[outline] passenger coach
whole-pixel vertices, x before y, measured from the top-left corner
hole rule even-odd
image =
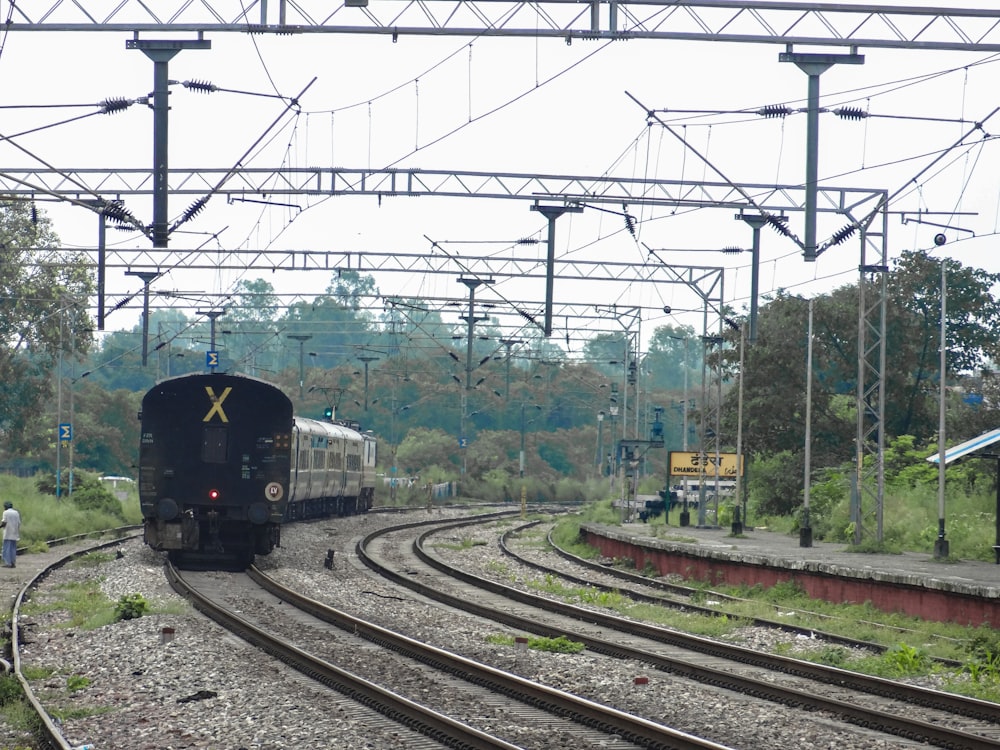
[[[280,542],[281,523],[293,520],[365,512],[372,507],[376,452],[375,440],[349,425],[294,417],[290,400],[277,386],[249,376],[212,373],[181,376],[162,381],[147,392],[142,401],[140,451],[139,490],[146,542],[154,549],[166,551],[175,562],[210,565],[214,563],[246,566],[257,555],[268,555]]]

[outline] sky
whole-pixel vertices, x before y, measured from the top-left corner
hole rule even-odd
[[[174,168],[282,167],[405,168],[791,185],[804,183],[807,76],[793,64],[778,61],[781,45],[633,40],[621,42],[544,39],[322,35],[283,37],[211,32],[211,50],[182,50],[169,64],[170,80],[207,82],[224,90],[209,94],[174,85],[170,97],[169,161]],[[888,191],[892,199],[888,224],[888,259],[917,248],[1000,273],[996,243],[1000,181],[993,132],[1000,132],[996,95],[1000,58],[986,53],[863,49],[864,65],[834,65],[820,77],[820,186]],[[145,97],[153,88],[153,64],[139,51],[126,49],[126,32],[10,32],[4,37],[0,63],[4,84],[0,154],[4,166],[149,168],[152,163],[152,111],[140,103],[116,114],[87,116],[102,99]],[[406,253],[447,252],[455,256],[544,257],[547,223],[526,201],[433,197],[282,197],[270,205],[216,198],[169,241],[171,249],[264,250],[306,249]],[[722,253],[723,248],[750,248],[753,231],[728,208],[629,205],[635,232],[628,232],[621,205],[596,204],[556,222],[556,259],[670,264],[724,269],[722,298],[739,313],[749,306],[751,254]],[[760,296],[765,299],[780,288],[808,298],[857,281],[861,247],[855,237],[806,263],[797,244],[766,227],[760,234]],[[642,338],[661,325],[702,327],[704,305],[687,285],[578,282],[556,278],[556,301],[583,305],[643,308]],[[153,282],[154,304],[180,304],[155,292],[181,292],[188,313],[220,303],[236,284],[259,274],[233,270],[192,272],[177,267]],[[451,275],[384,273],[375,282],[385,296],[466,298],[469,290]],[[96,247],[97,218],[77,206],[42,204],[66,248]],[[323,294],[333,274],[312,271],[268,273],[265,277],[287,301]],[[545,292],[539,279],[501,279],[476,297],[538,301]],[[107,277],[110,301],[142,289],[138,278],[113,269]],[[107,318],[109,331],[132,327],[140,312],[137,301]],[[110,231],[107,242],[121,248],[149,248],[147,237]],[[822,214],[817,221],[820,242],[846,224],[844,217]],[[152,221],[150,201],[129,197],[128,206],[142,221]],[[171,220],[181,215],[194,199],[185,195],[169,200]],[[755,110],[779,104],[792,110],[787,117],[760,117]],[[839,117],[832,111],[847,106],[870,114],[859,120]],[[787,227],[802,237],[802,215],[794,214]],[[562,321],[556,325],[597,330],[595,323]],[[525,237],[544,241],[535,245],[514,244]]]

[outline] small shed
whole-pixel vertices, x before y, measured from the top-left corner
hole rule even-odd
[[[997,428],[946,450],[944,457],[946,467],[950,465],[970,458],[993,459],[997,461],[996,536],[993,548],[996,558],[996,563],[1000,565],[1000,446],[995,445],[1000,442],[1000,428]],[[926,458],[929,463],[940,464],[939,452]]]

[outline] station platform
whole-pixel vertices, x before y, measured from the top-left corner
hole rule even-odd
[[[606,557],[632,559],[638,571],[651,566],[662,575],[677,574],[685,578],[717,584],[770,586],[792,580],[811,596],[835,602],[869,603],[884,611],[905,613],[926,619],[957,622],[964,625],[1000,627],[1000,566],[989,562],[934,557],[932,548],[925,553],[879,554],[849,551],[848,545],[815,541],[808,547],[801,547],[799,536],[748,528],[738,537],[727,527],[652,527],[643,523],[629,523],[618,526],[583,524],[580,533]]]

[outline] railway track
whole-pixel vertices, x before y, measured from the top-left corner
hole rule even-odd
[[[724,747],[571,695],[414,640],[305,597],[252,568],[247,574],[184,573],[169,567],[170,582],[202,612],[251,643],[303,673],[368,706],[383,715],[435,740],[435,746],[470,748],[514,748],[519,746],[437,711],[401,694],[405,690],[414,695],[437,694],[444,690],[468,696],[471,714],[480,713],[485,704],[494,716],[509,713],[518,714],[518,725],[545,727],[545,732],[576,736],[580,747],[635,748],[719,749]],[[288,629],[289,611],[285,606],[274,616],[276,600],[295,607],[294,628]],[[379,675],[377,680],[360,677],[359,673]]]
[[[51,718],[42,701],[34,691],[22,668],[23,656],[23,647],[27,639],[23,613],[24,607],[38,587],[50,576],[79,558],[92,553],[121,545],[124,540],[141,537],[141,531],[136,527],[121,527],[91,534],[81,534],[63,538],[48,540],[49,551],[43,553],[19,557],[18,570],[31,571],[25,583],[13,595],[10,625],[10,662],[1,659],[4,669],[15,677],[21,685],[28,709],[35,718],[38,733],[49,746],[58,750],[74,750],[63,736],[58,723]]]
[[[827,711],[802,711],[779,700],[721,690],[714,678],[680,680],[688,666],[656,667],[649,660],[608,658],[597,652],[600,638],[625,646],[635,638],[613,626],[561,619],[455,578],[413,556],[413,541],[425,534],[425,553],[485,578],[511,579],[496,539],[512,528],[512,518],[456,528],[438,516],[432,525],[423,522],[382,536],[368,534],[373,528],[403,520],[370,518],[307,524],[289,532],[287,546],[260,563],[263,576],[355,616],[323,626],[251,580],[206,573],[199,587],[209,589],[243,620],[265,619],[263,629],[348,673],[363,675],[368,681],[518,748],[554,748],[666,746],[585,726],[510,697],[510,691],[525,692],[521,683],[500,693],[464,678],[465,664],[437,665],[392,651],[374,624],[521,677],[687,733],[712,738],[717,746],[827,748],[835,745],[842,750],[931,747],[926,741],[888,738],[885,733],[850,727]],[[359,738],[362,742],[393,737],[393,746],[423,749],[455,746],[455,740],[406,728],[395,719],[331,691],[274,659],[257,660],[253,651],[185,607],[186,613],[169,615],[164,623],[178,628],[178,641],[158,648],[143,640],[159,633],[159,625],[148,618],[95,631],[55,636],[56,643],[75,644],[67,654],[80,675],[97,675],[91,698],[73,701],[76,710],[119,705],[109,714],[67,723],[67,736],[96,741],[99,747],[140,747],[124,741],[143,717],[158,717],[193,741],[177,747],[203,747],[205,739],[240,738],[240,744],[256,748],[260,732],[239,730],[249,719],[264,728],[282,726],[283,747],[315,746]],[[112,579],[128,586],[115,591],[167,591],[153,553],[126,550],[124,559],[106,561]],[[492,643],[493,634],[559,634],[578,641],[576,630],[590,631],[594,645],[581,654],[549,654]],[[427,601],[434,587],[459,596],[459,604],[492,602],[493,608],[527,621],[507,628]],[[758,667],[643,639],[641,648],[661,660],[664,649],[684,653],[695,664],[743,678]],[[353,556],[363,546],[403,577],[427,587],[427,593],[402,592]],[[220,696],[178,711],[169,706],[194,687],[217,688]],[[173,745],[172,736],[151,731],[143,728],[143,750]],[[918,704],[897,702],[897,713],[925,719],[933,714]],[[952,747],[998,747],[984,733],[973,745],[960,738]],[[785,677],[763,669],[764,682],[785,688]],[[122,665],[109,671],[101,661],[119,653]],[[74,576],[103,577],[102,571],[77,569]],[[335,565],[324,567],[324,554],[336,549]],[[811,691],[823,694],[832,687],[809,681]],[[648,675],[648,686],[631,685],[634,675]],[[135,677],[155,662],[156,677]],[[873,697],[851,691],[869,709]],[[966,721],[948,710],[941,721]],[[521,546],[531,548],[530,531]],[[272,701],[262,710],[259,697]],[[519,577],[537,575],[526,568]],[[125,694],[129,705],[116,703]]]
[[[605,614],[592,608],[573,607],[460,569],[429,550],[434,540],[481,522],[472,520],[433,526],[417,524],[403,530],[375,532],[358,543],[358,554],[380,574],[427,597],[525,631],[546,635],[563,635],[586,644],[590,650],[620,658],[639,661],[653,668],[789,706],[829,713],[844,721],[904,738],[946,748],[995,748],[1000,746],[1000,706],[993,704],[734,646]],[[390,561],[395,551],[413,550],[406,559]]]

